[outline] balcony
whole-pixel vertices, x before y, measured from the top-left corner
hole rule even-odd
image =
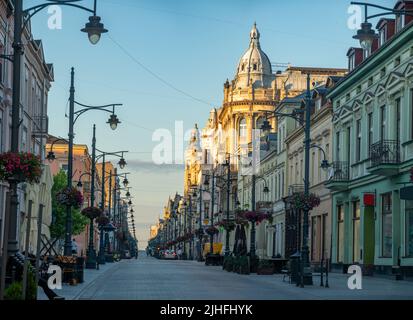
[[[401,161],[400,156],[400,145],[399,141],[395,140],[383,140],[370,146],[370,157],[371,165],[368,169],[370,173],[382,176],[391,176],[395,175],[399,173],[399,165]]]
[[[330,189],[332,191],[342,191],[347,190],[349,181],[350,180],[349,163],[347,162],[339,161],[335,161],[337,162],[333,162],[329,170],[328,176],[328,180],[325,184],[326,188]]]

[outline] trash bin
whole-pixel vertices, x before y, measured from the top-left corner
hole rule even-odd
[[[290,256],[291,280],[292,283],[296,283],[300,282],[300,280],[301,254],[300,252],[297,252]]]

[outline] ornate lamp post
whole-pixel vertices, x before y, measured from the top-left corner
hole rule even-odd
[[[115,108],[123,104],[112,104],[100,106],[89,106],[79,103],[75,101],[74,72],[74,68],[72,68],[71,73],[71,83],[69,103],[69,135],[68,170],[68,187],[72,187],[73,165],[73,150],[74,130],[74,126],[79,117],[85,113],[89,111],[101,111],[110,113],[111,117],[108,122],[112,125],[117,118],[115,114]],[[66,219],[66,232],[64,248],[64,254],[68,256],[71,252],[72,221],[71,208],[67,206]],[[76,111],[74,110],[75,104],[76,104],[82,107],[80,110]],[[109,107],[112,110],[108,110]]]
[[[264,193],[268,195],[269,191],[266,180],[262,177],[254,174],[252,176],[252,188],[251,199],[252,203],[251,204],[251,208],[252,212],[256,212],[256,180],[261,178],[264,182]],[[255,261],[256,257],[256,247],[255,249],[256,231],[255,222],[251,222],[250,241],[250,259]]]

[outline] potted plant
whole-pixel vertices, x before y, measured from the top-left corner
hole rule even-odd
[[[81,192],[75,188],[73,187],[68,187],[70,188],[66,188],[61,191],[56,195],[56,199],[59,204],[63,206],[72,207],[76,209],[78,209],[82,206],[83,202],[83,196]]]
[[[224,259],[223,265],[223,269],[229,272],[232,272],[233,270],[234,261],[234,257],[230,256],[226,256]]]
[[[269,260],[260,260],[258,264],[257,273],[259,275],[273,275],[274,273],[274,267],[273,263]]]
[[[13,180],[19,182],[39,183],[42,173],[41,162],[41,158],[31,153],[18,152],[20,153],[7,152],[0,155],[0,180]]]
[[[102,215],[102,211],[100,208],[94,207],[89,207],[84,209],[83,209],[81,213],[85,216],[92,220],[93,220],[101,216]]]
[[[251,274],[250,273],[250,264],[249,260],[247,256],[241,256],[239,257],[238,258],[238,273],[245,275]]]

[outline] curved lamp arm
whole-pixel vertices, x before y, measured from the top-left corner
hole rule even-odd
[[[84,108],[79,110],[75,112],[74,113],[75,117],[73,123],[77,123],[76,122],[81,115],[89,111],[96,110],[110,113],[113,115],[115,115],[115,108],[119,106],[123,106],[123,104],[111,104],[99,106],[90,106],[82,104],[76,101],[74,103]],[[112,111],[107,109],[111,107],[112,107]]]
[[[326,169],[330,167],[330,165],[327,159],[325,150],[320,146],[315,144],[313,144],[309,147],[312,148],[316,148],[322,151],[324,159],[321,163],[321,168]]]
[[[52,5],[67,6],[73,7],[92,13],[95,17],[96,15],[97,0],[94,0],[94,6],[93,10],[75,3],[79,2],[83,0],[45,0],[48,2],[46,3],[40,4],[23,10],[23,16],[25,17],[23,22],[22,31],[25,29],[28,23],[32,17],[44,9]]]
[[[372,19],[377,17],[384,16],[392,14],[397,15],[404,15],[413,16],[413,10],[396,10],[392,8],[389,8],[382,6],[374,4],[362,2],[351,2],[352,5],[357,5],[364,6],[365,16],[365,22],[368,22],[369,19]],[[385,12],[371,15],[369,17],[368,12],[368,7],[371,7],[379,9],[386,11]]]

